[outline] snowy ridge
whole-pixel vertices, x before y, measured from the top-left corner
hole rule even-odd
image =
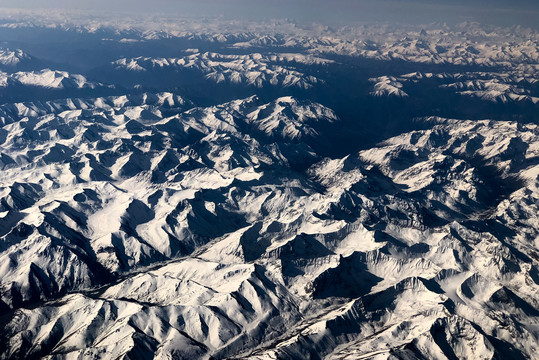
[[[537,64],[539,60],[538,43],[539,39],[537,32],[510,32],[506,29],[495,28],[487,31],[477,24],[463,23],[460,27],[452,28],[435,26],[431,29],[418,31],[410,31],[379,27],[378,29],[369,27],[350,30],[349,38],[345,35],[328,37],[325,43],[316,43],[316,41],[305,42],[306,47],[314,54],[336,54],[349,55],[382,60],[399,60],[418,63],[463,65],[500,66],[512,66],[516,64]]]
[[[211,224],[212,220],[227,213],[226,207],[205,205],[197,200],[200,189],[217,189],[237,181],[249,181],[260,177],[255,168],[268,165],[285,166],[295,161],[311,161],[317,156],[305,145],[286,146],[288,142],[317,134],[309,125],[309,116],[317,115],[316,121],[322,121],[325,113],[330,121],[337,120],[332,112],[316,104],[301,104],[290,98],[281,99],[272,104],[258,105],[256,97],[208,109],[197,108],[163,119],[159,108],[125,107],[120,109],[95,108],[91,111],[72,110],[30,118],[3,126],[7,135],[2,141],[2,222],[13,229],[4,234],[5,255],[21,259],[39,253],[30,268],[5,269],[5,279],[12,279],[11,288],[20,287],[20,301],[27,301],[35,297],[48,296],[63,289],[84,288],[94,284],[99,274],[126,269],[192,251],[197,244],[234,229],[242,223],[239,216],[229,215],[230,223]],[[269,140],[279,140],[282,144],[269,143],[262,145],[245,132],[257,132],[250,127],[249,120],[260,118],[268,109],[272,109],[263,123],[265,127],[259,130]],[[38,263],[47,269],[46,291],[35,288],[29,275]],[[138,187],[148,187],[149,196],[157,201],[152,208],[129,193]],[[66,251],[71,254],[70,265],[47,264],[51,256],[62,256]],[[108,250],[124,242],[126,254],[112,253]],[[38,247],[48,250],[46,255],[33,246],[25,249],[18,247],[34,241]],[[3,302],[14,305],[12,296],[3,291]],[[64,275],[74,264],[81,264],[73,275]],[[67,242],[52,247],[50,242],[59,237]],[[90,246],[72,243],[75,239],[92,242]],[[167,215],[176,205],[168,205],[170,195],[170,201],[184,203]],[[162,190],[156,190],[150,181],[163,184]],[[169,243],[168,236],[172,236],[183,243]],[[20,230],[24,235],[24,242],[20,243]],[[11,280],[6,280],[2,285],[7,287]],[[192,228],[186,232],[185,224]],[[284,117],[281,112],[289,114],[288,118]]]
[[[387,96],[406,97],[409,95],[402,90],[403,84],[394,77],[382,76],[383,77],[368,79],[372,82],[375,83],[374,90],[370,93],[375,96]]]
[[[11,314],[0,336],[4,356],[102,356],[105,352],[124,359],[135,354],[209,358],[302,358],[309,350],[331,359],[374,355],[442,358],[449,348],[458,357],[533,354],[538,338],[535,330],[539,322],[537,274],[537,211],[523,203],[539,203],[537,126],[495,121],[464,121],[430,118],[431,129],[403,134],[371,149],[340,159],[317,161],[305,175],[285,170],[293,158],[313,163],[318,158],[312,149],[293,142],[317,135],[317,123],[339,121],[328,108],[286,97],[264,105],[255,97],[206,108],[180,109],[167,118],[160,114],[170,96],[158,95],[149,114],[131,110],[144,105],[122,97],[106,100],[118,106],[102,106],[95,99],[72,104],[94,104],[91,113],[75,109],[56,111],[3,126],[8,134],[2,142],[1,223],[6,232],[0,235],[2,306]],[[19,307],[40,299],[50,301],[28,310]],[[436,333],[456,340],[448,345]],[[500,316],[505,310],[518,315],[514,318]]]
[[[89,81],[82,75],[69,73],[64,71],[59,71],[47,69],[42,69],[44,70],[36,71],[9,73],[0,72],[0,87],[6,88],[5,87],[21,85],[26,86],[54,89],[94,89],[98,87],[105,87],[106,85]]]
[[[140,71],[147,71],[159,69],[195,70],[204,74],[206,78],[216,83],[224,82],[228,83],[259,87],[268,85],[284,87],[296,87],[307,89],[322,81],[313,76],[303,74],[296,71],[274,63],[287,63],[294,62],[308,64],[327,64],[331,61],[298,54],[263,55],[259,54],[241,55],[225,55],[214,53],[198,53],[182,58],[146,58],[142,57],[130,59],[119,59],[112,64],[116,70]]]
[[[129,117],[134,117],[138,118],[148,112],[154,111],[151,116],[162,115],[161,111],[155,110],[161,108],[165,113],[172,110],[182,110],[193,106],[190,102],[177,95],[166,92],[155,94],[144,93],[139,95],[132,95],[90,98],[71,98],[52,101],[33,102],[17,103],[0,105],[0,124],[5,125],[19,121],[22,117],[35,118],[51,114],[60,114],[64,112],[68,114],[73,114],[72,110],[79,110],[80,114],[90,112],[94,110],[108,110],[112,111],[117,115],[125,114]]]
[[[15,67],[21,63],[32,59],[32,57],[19,49],[14,50],[8,49],[0,49],[0,65],[6,67]]]
[[[393,96],[402,97],[408,95],[402,89],[410,84],[419,84],[426,81],[434,81],[438,83],[438,88],[451,90],[460,95],[475,97],[488,101],[505,103],[526,102],[534,104],[539,103],[539,97],[531,90],[539,81],[537,74],[537,66],[520,66],[507,70],[503,73],[495,72],[438,73],[424,73],[418,72],[406,74],[397,77],[385,76],[369,79],[375,85],[371,95],[378,96]]]

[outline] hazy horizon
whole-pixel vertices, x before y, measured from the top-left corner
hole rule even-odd
[[[6,8],[39,9],[67,9],[93,11],[122,11],[141,14],[167,13],[189,17],[212,16],[249,20],[257,20],[285,18],[302,22],[316,22],[332,25],[343,25],[358,22],[393,22],[413,24],[423,24],[437,22],[458,23],[464,21],[475,21],[483,23],[504,26],[521,25],[521,26],[538,28],[537,19],[539,15],[539,2],[527,0],[517,0],[509,3],[500,0],[488,1],[484,0],[466,1],[457,0],[448,4],[438,0],[433,1],[419,0],[338,0],[329,2],[318,0],[297,0],[291,1],[275,0],[270,3],[257,0],[204,0],[200,1],[188,0],[156,0],[151,2],[137,0],[133,1],[121,0],[113,1],[97,0],[92,2],[77,0],[73,1],[61,0],[29,0],[23,4],[14,0],[5,0],[1,7]]]

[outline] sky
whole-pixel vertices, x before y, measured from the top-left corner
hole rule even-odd
[[[121,11],[143,13],[176,13],[183,16],[223,16],[227,18],[258,20],[273,18],[285,18],[303,22],[317,22],[333,25],[349,24],[356,22],[393,22],[416,24],[425,24],[436,22],[458,23],[465,21],[477,21],[483,23],[505,26],[518,25],[539,28],[539,0],[383,0],[23,0],[0,0],[0,7],[9,8],[49,9],[53,8],[76,9],[95,11]]]

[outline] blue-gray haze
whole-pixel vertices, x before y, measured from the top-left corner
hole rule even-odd
[[[539,0],[448,0],[444,1],[440,0],[112,0],[1,0],[0,7],[33,8],[58,8],[106,11],[125,11],[141,13],[152,13],[156,12],[171,13],[187,16],[219,16],[255,20],[271,18],[286,18],[304,22],[318,22],[336,25],[358,22],[393,22],[417,24],[423,24],[435,22],[445,22],[452,23],[466,21],[476,21],[506,26],[517,25],[539,27]]]

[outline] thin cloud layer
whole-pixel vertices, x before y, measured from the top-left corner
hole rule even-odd
[[[151,1],[131,0],[118,0],[114,1],[98,0],[93,1],[83,0],[29,0],[22,3],[17,0],[6,0],[2,2],[2,7],[10,7],[32,9],[42,8],[47,9],[54,8],[77,9],[93,11],[120,11],[142,13],[174,13],[185,16],[221,16],[229,18],[256,20],[272,18],[285,18],[305,22],[319,22],[331,25],[338,25],[359,22],[382,22],[419,24],[435,22],[444,22],[453,23],[465,21],[475,21],[506,26],[516,25],[536,27],[539,14],[539,2],[530,0],[517,0],[509,2],[500,0],[447,1],[405,0],[296,0],[289,1],[281,0],[266,1],[256,0],[158,0]]]

